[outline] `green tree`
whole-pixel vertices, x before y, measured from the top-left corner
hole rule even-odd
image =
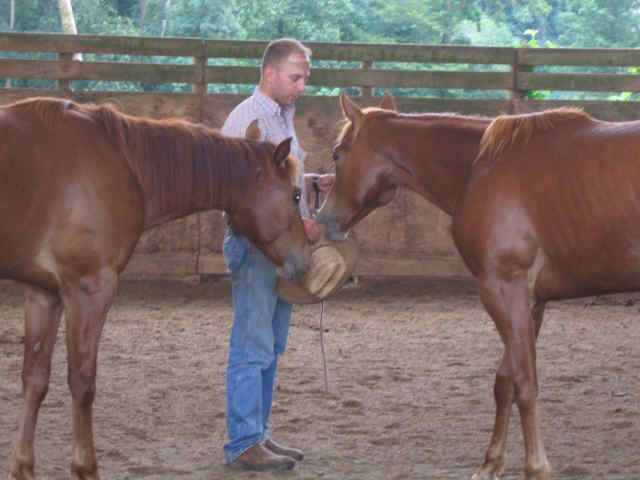
[[[61,27],[57,2],[56,0],[20,0],[15,7],[15,18],[14,31],[23,31],[57,32],[61,31]],[[8,16],[10,9],[8,0],[3,0],[0,4],[0,11],[4,12],[8,15],[3,15],[1,26],[3,30],[7,30],[9,18]]]
[[[567,10],[558,15],[558,44],[573,47],[609,47],[626,48],[635,47],[640,44],[640,34],[638,30],[640,1],[636,0],[567,0]]]
[[[542,43],[549,41],[561,46],[572,47],[634,47],[639,43],[638,20],[639,0],[504,0],[501,12],[496,13],[493,9],[486,6],[482,9],[487,16],[501,23],[503,17],[514,36],[519,37],[525,30],[536,30],[538,34],[537,38]]]
[[[287,36],[297,38],[303,41],[361,41],[364,34],[367,14],[370,10],[369,0],[315,0],[311,2],[301,2],[297,0],[273,0],[267,3],[261,0],[234,0],[233,5],[233,11],[235,17],[246,33],[246,38],[266,40]]]
[[[244,38],[245,32],[233,14],[233,8],[228,0],[182,0],[184,1],[171,3],[169,20],[168,35],[175,36],[234,39]]]
[[[483,13],[479,22],[474,22],[470,20],[462,20],[455,28],[453,36],[455,43],[462,43],[483,46],[514,46],[518,41],[518,37],[513,34],[508,24],[496,21],[492,18]]]

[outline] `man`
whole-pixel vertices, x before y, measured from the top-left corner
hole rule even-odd
[[[268,422],[272,404],[278,357],[285,349],[293,306],[277,296],[276,289],[276,267],[243,237],[236,234],[230,228],[225,236],[223,252],[232,280],[234,315],[227,370],[227,424],[229,440],[224,446],[225,459],[232,466],[249,470],[290,469],[303,457],[302,450],[280,446],[270,438]],[[303,175],[306,154],[299,145],[293,122],[295,101],[305,90],[310,71],[310,50],[297,40],[284,38],[270,42],[263,54],[260,83],[252,95],[238,105],[229,115],[222,128],[223,133],[242,137],[249,124],[256,119],[264,139],[277,143],[292,136],[292,152],[300,163],[299,185],[302,191],[301,213],[308,238],[313,242],[320,237],[320,229],[310,217],[307,201],[311,182],[317,190],[325,192],[332,187],[334,175]]]

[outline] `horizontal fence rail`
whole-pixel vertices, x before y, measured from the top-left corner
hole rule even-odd
[[[453,112],[491,116],[506,113],[525,113],[563,106],[578,106],[599,119],[615,121],[639,119],[640,105],[636,100],[640,87],[640,76],[635,74],[640,63],[640,50],[627,49],[558,49],[431,45],[336,43],[306,43],[314,51],[309,92],[297,101],[296,130],[308,155],[306,163],[311,172],[331,171],[331,149],[343,120],[337,96],[343,88],[362,106],[377,105],[383,90],[391,90],[401,112]],[[0,104],[32,96],[54,96],[95,103],[111,102],[127,113],[160,118],[177,116],[219,128],[231,109],[251,92],[260,79],[259,63],[267,42],[204,39],[74,35],[0,32]],[[356,227],[361,250],[357,273],[364,275],[468,275],[449,236],[447,216],[411,192],[400,192],[386,208],[376,210]],[[225,226],[218,212],[203,212],[153,229],[143,235],[126,271],[142,275],[194,275],[226,273],[220,246]]]
[[[314,66],[309,85],[319,87],[357,88],[363,96],[369,96],[374,88],[399,89],[430,89],[471,91],[494,90],[503,91],[505,99],[523,99],[528,91],[600,92],[640,92],[640,77],[629,70],[640,65],[640,51],[616,49],[557,49],[422,45],[392,45],[345,43],[312,43]],[[0,76],[10,79],[46,79],[58,81],[59,89],[70,89],[73,80],[170,84],[176,83],[190,85],[190,92],[207,93],[210,85],[256,85],[259,79],[259,60],[266,45],[265,41],[239,41],[178,38],[129,37],[26,33],[0,33]],[[42,59],[15,58],[15,54],[36,53],[53,53],[52,58]],[[115,57],[111,59],[73,60],[74,53]],[[254,65],[211,65],[223,59],[233,62],[254,60]],[[554,67],[581,67],[588,72],[554,72]],[[411,97],[435,96],[409,91],[400,95]],[[616,72],[597,72],[598,68],[617,68]],[[326,62],[337,63],[335,67],[324,66]],[[357,65],[342,66],[345,62]]]

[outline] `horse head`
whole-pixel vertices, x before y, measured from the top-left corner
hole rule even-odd
[[[299,203],[301,199],[301,190],[296,184],[298,173],[298,163],[291,153],[291,136],[277,145],[266,141],[259,141],[261,136],[257,121],[255,119],[248,127],[245,135],[251,140],[255,140],[264,157],[257,167],[251,188],[242,191],[242,194],[234,197],[233,208],[227,212],[233,229],[245,237],[277,265],[283,267],[283,275],[290,279],[305,273],[309,268],[311,260],[311,251],[300,214]]]
[[[342,92],[340,98],[341,105],[346,124],[338,138],[338,142],[332,151],[336,170],[336,177],[334,185],[316,218],[317,223],[327,225],[327,237],[332,240],[345,239],[349,229],[375,209],[390,202],[395,195],[396,185],[392,177],[393,167],[388,146],[383,143],[387,134],[385,125],[388,119],[395,117],[396,105],[390,94],[386,92],[379,107],[361,109]]]

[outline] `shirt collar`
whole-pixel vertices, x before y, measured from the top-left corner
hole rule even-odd
[[[291,119],[294,113],[295,109],[293,105],[282,108],[277,102],[267,95],[262,92],[257,86],[254,92],[254,96],[258,104],[263,108],[269,113],[275,116],[282,115],[289,120]]]

